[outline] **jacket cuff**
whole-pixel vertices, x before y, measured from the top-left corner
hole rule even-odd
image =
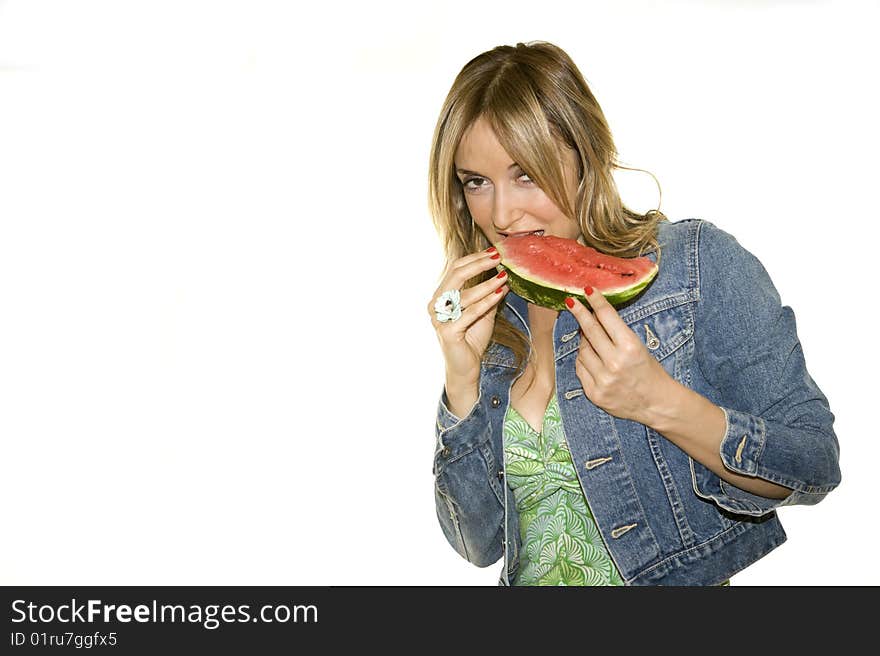
[[[744,475],[753,476],[757,475],[760,457],[763,452],[766,440],[766,427],[763,419],[754,415],[722,407],[726,420],[726,431],[720,446],[720,457],[725,466],[733,471]]]
[[[465,455],[487,440],[489,436],[490,427],[484,409],[481,404],[482,393],[481,389],[477,400],[466,417],[459,418],[448,409],[448,399],[444,386],[438,406],[435,430],[437,441],[435,452],[435,473],[439,473],[447,461],[453,460]]]
[[[721,478],[700,463],[690,459],[694,492],[700,497],[713,500],[720,507],[734,513],[755,516],[761,516],[770,513],[779,507],[805,502],[800,492],[794,491],[785,498],[779,499],[760,496],[737,487]],[[750,476],[757,476],[760,458],[763,452],[766,440],[766,425],[761,417],[722,407],[725,416],[726,430],[720,445],[720,457],[725,466],[738,473]]]
[[[700,463],[689,457],[694,492],[702,498],[712,500],[720,507],[732,513],[754,516],[760,516],[770,513],[780,506],[798,503],[799,493],[793,492],[787,497],[783,499],[776,499],[759,496],[739,488],[725,481]]]
[[[774,473],[779,470],[768,464],[767,459],[779,458],[777,453],[765,452],[767,424],[763,418],[720,406],[725,413],[726,431],[720,445],[719,454],[724,466],[740,474],[761,478],[791,488],[793,492],[781,499],[763,497],[741,489],[722,479],[700,463],[690,459],[694,492],[699,496],[714,501],[721,507],[735,513],[759,516],[767,514],[782,506],[797,505],[813,505],[819,502],[836,486],[840,479],[833,480],[833,471],[829,476],[829,482],[823,485],[800,484],[780,479]],[[787,451],[781,454],[788,457]],[[771,428],[777,426],[771,423]]]
[[[447,431],[455,426],[463,420],[457,416],[448,409],[448,399],[444,385],[441,395],[438,407],[437,418],[437,430],[438,434]],[[477,402],[474,407],[479,404],[480,397],[482,393],[480,389]],[[473,412],[474,408],[472,408],[471,413]]]

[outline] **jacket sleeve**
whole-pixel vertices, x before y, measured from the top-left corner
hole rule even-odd
[[[504,511],[500,483],[496,475],[500,468],[492,449],[490,437],[491,426],[482,399],[482,393],[468,415],[460,419],[448,410],[446,393],[444,387],[438,407],[435,435],[436,439],[433,469],[435,481],[435,498],[437,515],[446,539],[463,558],[480,567],[487,567],[498,561],[502,554]]]
[[[724,409],[727,429],[720,446],[720,456],[726,467],[740,474],[761,478],[790,488],[794,491],[782,500],[755,495],[728,483],[692,459],[694,490],[701,496],[713,499],[722,507],[736,513],[763,516],[784,505],[815,505],[840,483],[839,446],[833,427],[834,418],[827,399],[807,371],[792,309],[781,305],[780,297],[763,265],[731,235],[704,220],[698,232],[698,265],[700,293],[695,312],[695,359],[704,377],[717,392],[715,402]]]

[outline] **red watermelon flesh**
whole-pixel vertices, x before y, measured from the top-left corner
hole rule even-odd
[[[583,297],[583,288],[588,285],[599,291],[613,304],[620,303],[638,294],[656,275],[659,267],[647,257],[621,258],[601,253],[574,240],[553,236],[532,235],[503,238],[496,246],[501,256],[499,268],[507,268],[510,288],[519,295],[536,304],[555,309],[567,309],[564,303],[565,296]]]

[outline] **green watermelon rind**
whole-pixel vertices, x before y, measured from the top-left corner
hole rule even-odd
[[[534,304],[554,310],[569,310],[565,303],[565,298],[570,297],[576,298],[587,307],[591,306],[585,295],[573,292],[568,289],[547,286],[524,277],[506,265],[498,265],[497,270],[507,270],[507,283],[510,289],[519,296]],[[658,272],[656,263],[650,271],[637,281],[628,287],[609,290],[601,290],[603,295],[610,304],[615,305],[620,304],[632,298],[638,294],[651,282]]]

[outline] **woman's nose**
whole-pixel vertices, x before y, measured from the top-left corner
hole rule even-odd
[[[494,195],[492,211],[492,220],[496,230],[502,231],[506,231],[521,218],[523,212],[514,201],[515,195],[508,191],[499,189]]]

